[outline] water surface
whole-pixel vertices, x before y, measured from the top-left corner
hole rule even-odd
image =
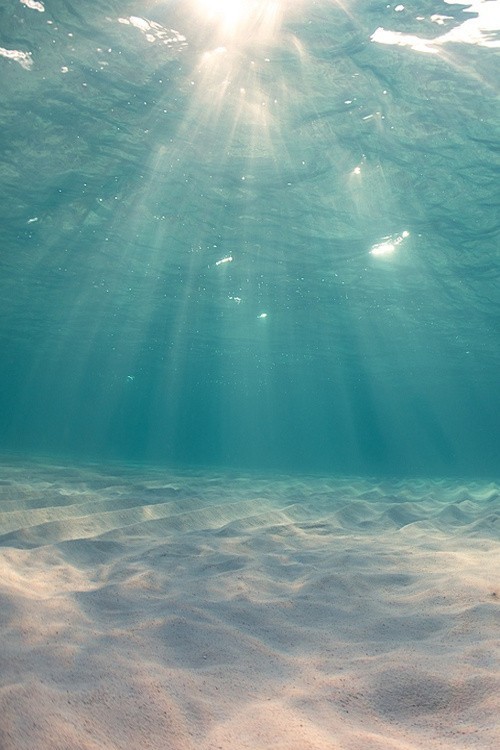
[[[0,11],[1,125],[0,438],[2,450],[84,459],[100,458],[173,465],[309,472],[497,476],[500,439],[499,339],[498,66],[499,2],[463,4],[421,0],[404,6],[377,2],[181,2],[5,0]]]

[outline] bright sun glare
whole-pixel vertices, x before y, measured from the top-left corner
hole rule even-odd
[[[209,18],[229,28],[236,28],[245,18],[251,12],[252,8],[256,3],[251,0],[197,0],[198,5],[204,14]]]
[[[199,11],[203,18],[216,24],[220,34],[226,37],[240,36],[241,40],[250,33],[254,37],[270,37],[276,30],[283,11],[284,0],[195,0]]]

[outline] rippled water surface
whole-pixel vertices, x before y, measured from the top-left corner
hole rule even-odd
[[[4,0],[0,8],[0,234],[0,446],[4,451],[187,465],[355,473],[497,476],[500,441],[499,126],[498,70],[500,7],[498,0],[465,4],[420,0],[405,5],[367,0],[147,1]]]

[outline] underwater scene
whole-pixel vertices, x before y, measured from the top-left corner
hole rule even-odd
[[[1,0],[0,16],[0,750],[467,750],[495,750],[500,744],[500,66],[500,0],[418,0],[408,3],[357,0]]]

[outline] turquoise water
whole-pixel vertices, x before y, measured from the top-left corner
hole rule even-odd
[[[499,2],[453,4],[420,0],[404,6],[379,2],[153,2],[4,0],[0,9],[1,254],[0,259],[0,448],[3,452],[172,465],[287,471],[398,475],[496,476],[500,443],[500,353],[498,92]]]

